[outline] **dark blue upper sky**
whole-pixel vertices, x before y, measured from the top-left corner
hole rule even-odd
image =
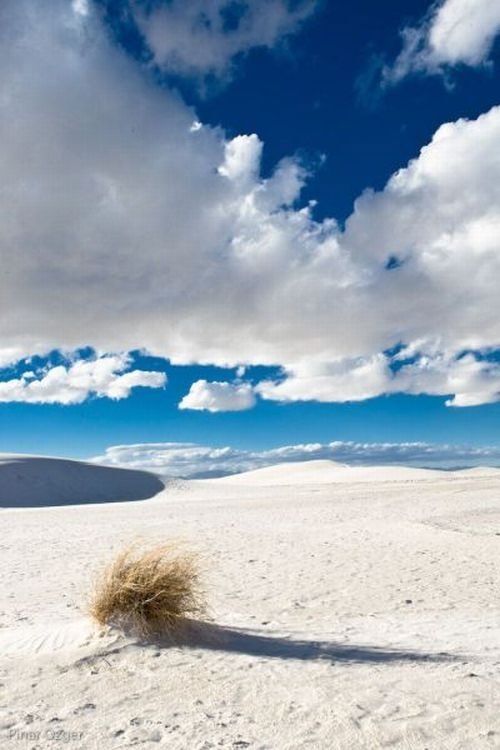
[[[275,50],[253,49],[236,59],[231,75],[220,82],[201,82],[151,67],[148,74],[158,87],[175,87],[204,124],[222,127],[228,136],[256,133],[264,143],[262,172],[268,176],[281,158],[297,154],[312,172],[300,201],[316,200],[314,218],[334,217],[341,225],[353,210],[354,201],[368,188],[382,190],[389,177],[416,156],[442,123],[465,117],[473,120],[500,102],[500,66],[457,66],[447,72],[447,76],[415,73],[393,86],[382,86],[382,66],[393,62],[401,50],[401,29],[419,24],[430,8],[427,0],[385,0],[381,3],[363,0],[341,3],[325,0],[299,31]],[[214,413],[178,409],[178,404],[195,380],[232,381],[236,370],[201,366],[172,366],[164,360],[135,355],[136,368],[167,372],[169,382],[165,389],[136,388],[125,401],[91,397],[84,403],[73,405],[14,403],[0,403],[0,450],[85,456],[98,454],[111,444],[171,441],[186,441],[251,449],[276,447],[284,444],[346,440],[377,442],[417,441],[500,445],[500,403],[460,408],[445,407],[446,396],[388,395],[345,404],[308,402],[290,404],[258,400],[253,410]],[[151,60],[124,3],[98,0],[112,42],[136,60]],[[250,369],[244,377],[255,384],[267,370]],[[32,367],[31,363],[22,364],[2,376],[3,381]],[[497,57],[498,41],[489,58]]]
[[[383,90],[380,80],[380,66],[394,60],[401,48],[400,30],[417,24],[432,6],[428,0],[386,0],[382,3],[360,0],[347,3],[323,0],[298,34],[291,37],[277,50],[253,49],[240,59],[230,81],[212,83],[201,91],[197,81],[156,72],[159,79],[179,88],[184,99],[196,109],[202,122],[224,127],[229,136],[254,132],[265,142],[263,172],[269,172],[281,158],[297,153],[313,166],[313,175],[303,196],[318,200],[317,214],[343,220],[351,213],[355,199],[367,188],[381,189],[391,174],[416,156],[442,123],[463,117],[474,118],[498,103],[500,84],[499,67],[478,70],[459,65],[444,84],[442,76],[411,75],[402,85]],[[148,58],[136,27],[118,0],[99,0],[112,36],[131,55]],[[318,169],[320,155],[326,158]]]
[[[498,103],[500,87],[499,68],[479,71],[462,67],[452,72],[453,86],[444,87],[441,77],[416,76],[389,90],[382,91],[377,73],[381,60],[393,60],[401,46],[399,32],[404,26],[415,23],[428,9],[430,3],[420,0],[374,2],[359,0],[348,3],[324,2],[323,7],[281,54],[257,50],[250,53],[233,82],[221,91],[200,101],[192,87],[183,86],[185,93],[196,106],[202,120],[222,125],[232,134],[256,132],[264,142],[264,164],[270,169],[281,158],[298,151],[311,160],[324,153],[326,160],[307,185],[306,197],[318,200],[317,213],[343,220],[351,213],[354,201],[366,188],[380,189],[394,172],[416,156],[442,123],[463,117],[474,118]]]

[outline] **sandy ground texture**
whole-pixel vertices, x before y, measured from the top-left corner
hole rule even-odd
[[[226,479],[172,483],[150,500],[1,510],[3,532],[0,547],[0,748],[59,748],[111,750],[134,747],[203,750],[221,748],[345,750],[392,748],[411,750],[477,750],[500,747],[500,470],[477,470],[450,473],[397,468],[353,468],[327,462],[275,467]],[[95,571],[125,543],[139,536],[146,540],[185,539],[201,552],[213,623],[180,644],[141,642],[112,629],[99,633],[85,615],[85,602]]]

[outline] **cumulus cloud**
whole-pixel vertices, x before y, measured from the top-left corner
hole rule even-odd
[[[376,355],[370,358],[316,366],[307,364],[290,369],[285,379],[276,381],[261,381],[255,389],[264,399],[286,402],[314,400],[321,402],[342,402],[363,400],[384,394],[403,393],[418,395],[424,394],[437,396],[454,395],[445,401],[446,406],[465,407],[497,402],[500,397],[500,366],[498,362],[480,359],[473,353],[447,356],[439,353],[429,355],[421,354],[405,362],[398,370],[391,369],[391,358],[382,354]],[[392,365],[401,359],[401,353],[392,357]]]
[[[225,76],[229,73],[234,59],[254,48],[272,48],[297,31],[318,5],[316,0],[303,0],[297,4],[283,0],[211,0],[171,0],[171,2],[146,6],[138,2],[132,2],[132,8],[139,27],[158,66],[169,71],[202,78],[208,75]]]
[[[263,381],[257,385],[257,391],[266,399],[281,401],[301,401],[313,399],[322,402],[336,401],[340,402],[364,400],[382,394],[391,388],[391,382],[388,358],[381,353],[369,358],[350,359],[327,363],[305,362],[289,370],[286,379],[275,382],[271,381]]]
[[[0,402],[22,402],[40,404],[76,404],[85,401],[89,396],[104,397],[116,400],[127,398],[134,387],[160,388],[166,384],[166,375],[160,372],[137,370],[126,371],[131,363],[127,355],[101,356],[90,360],[79,360],[70,364],[47,367],[38,372],[26,371],[19,377],[7,380],[0,380]]]
[[[0,348],[0,370],[6,368],[11,365],[16,363],[23,359],[28,353],[24,351],[21,347],[12,346]]]
[[[315,221],[311,206],[300,202],[308,167],[295,158],[283,159],[268,178],[260,175],[262,143],[255,133],[228,138],[222,130],[204,125],[177,93],[156,85],[149,72],[110,41],[92,4],[6,0],[0,6],[0,161],[2,168],[0,246],[3,272],[0,282],[0,358],[7,362],[17,350],[23,357],[60,348],[70,350],[90,346],[101,352],[142,350],[171,360],[172,364],[264,365],[281,367],[281,378],[256,384],[255,391],[267,399],[339,401],[361,399],[394,392],[442,394],[455,406],[492,402],[500,397],[500,370],[488,354],[500,345],[500,317],[498,232],[500,227],[500,106],[475,119],[443,124],[416,158],[392,176],[383,190],[362,193],[342,231],[333,218]]]
[[[338,441],[325,444],[316,443],[287,446],[260,452],[239,450],[229,447],[216,448],[192,443],[160,443],[113,446],[107,449],[104,455],[90,459],[98,463],[148,470],[172,477],[197,478],[223,476],[282,463],[326,459],[357,465],[408,465],[428,467],[449,467],[483,465],[500,465],[500,447],[478,447],[432,444],[421,442],[397,443],[367,443]]]
[[[204,410],[211,412],[232,411],[240,411],[252,408],[255,404],[256,399],[252,386],[246,383],[238,383],[198,380],[192,384],[189,392],[183,398],[179,404],[179,409]]]
[[[407,27],[402,32],[403,48],[392,67],[385,68],[384,75],[386,82],[396,82],[413,72],[440,73],[453,66],[462,65],[477,67],[486,63],[496,37],[500,31],[500,4],[495,0],[443,0],[432,6],[430,13],[415,27]]]

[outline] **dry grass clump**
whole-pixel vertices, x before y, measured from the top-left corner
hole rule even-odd
[[[205,614],[205,602],[201,586],[197,557],[180,543],[169,542],[146,549],[136,544],[131,545],[120,552],[97,580],[89,608],[90,613],[100,625],[113,624],[125,627],[142,636],[179,633],[191,617],[196,617]]]

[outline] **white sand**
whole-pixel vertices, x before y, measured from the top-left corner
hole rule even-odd
[[[300,485],[309,484],[325,484],[341,482],[353,483],[364,482],[405,480],[407,481],[442,478],[444,472],[434,470],[397,466],[380,466],[364,467],[352,466],[328,460],[313,460],[308,462],[290,463],[284,463],[218,479],[213,481],[230,485],[265,486]],[[480,469],[481,473],[485,472],[490,473],[491,469]]]
[[[0,590],[0,747],[5,748],[68,748],[109,750],[131,747],[207,750],[214,748],[369,750],[386,747],[424,750],[500,748],[500,471],[439,473],[397,468],[352,468],[316,462],[250,472],[244,477],[177,483],[150,500],[48,508],[3,509],[3,531],[0,548],[3,584]],[[153,540],[182,536],[203,552],[214,622],[225,629],[183,647],[141,644],[114,631],[98,635],[82,610],[95,567],[137,534]]]

